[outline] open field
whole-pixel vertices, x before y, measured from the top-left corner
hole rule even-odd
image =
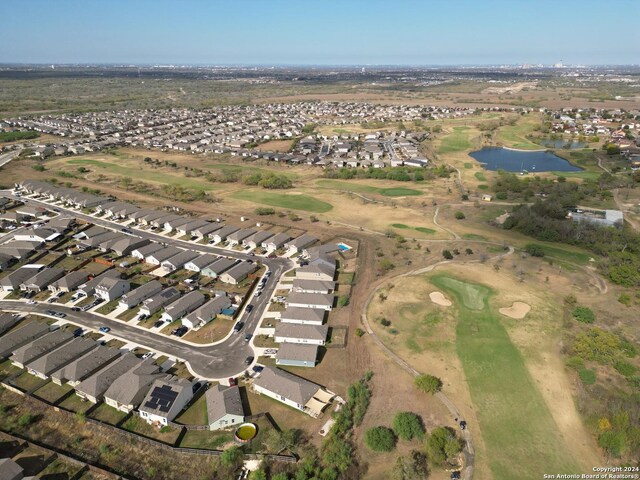
[[[244,189],[236,192],[232,194],[232,198],[239,200],[276,207],[305,211],[315,213],[324,213],[330,211],[333,207],[332,205],[314,197],[295,192],[287,193],[274,193],[257,190],[252,190]]]
[[[260,151],[271,152],[289,152],[293,144],[293,140],[272,140],[261,144],[256,147],[256,150]]]
[[[328,188],[357,193],[361,193],[378,194],[384,196],[392,197],[413,196],[422,195],[421,191],[412,188],[400,187],[390,187],[384,188],[365,184],[354,181],[343,181],[326,179],[322,179],[315,182],[319,187]]]
[[[535,127],[540,125],[540,115],[536,114],[529,114],[519,118],[514,125],[506,125],[499,127],[496,133],[496,139],[499,145],[503,145],[508,147],[527,150],[539,150],[543,148],[539,145],[532,142],[526,138],[526,135],[534,132]]]
[[[451,133],[441,138],[440,145],[438,149],[438,154],[444,154],[465,151],[471,148],[469,127],[459,126],[461,127],[453,127],[452,133]]]

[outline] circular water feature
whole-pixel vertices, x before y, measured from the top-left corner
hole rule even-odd
[[[240,443],[247,443],[251,441],[256,436],[257,432],[257,426],[252,423],[244,423],[239,426],[236,430],[234,436],[236,441]]]
[[[527,151],[507,149],[502,147],[486,147],[470,153],[469,155],[483,165],[485,169],[492,171],[503,170],[511,172],[526,172],[530,173],[554,171],[569,172],[575,172],[582,171],[582,169],[553,153],[548,151]]]

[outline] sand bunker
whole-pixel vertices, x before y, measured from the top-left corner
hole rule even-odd
[[[500,308],[499,312],[504,315],[514,319],[521,319],[525,317],[531,309],[530,305],[526,303],[522,302],[514,302],[511,307]]]
[[[442,306],[447,307],[452,305],[452,302],[445,297],[441,292],[435,292],[429,293],[429,296],[432,302],[440,306]]]

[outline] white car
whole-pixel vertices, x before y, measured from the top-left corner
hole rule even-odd
[[[26,303],[30,305],[34,305],[38,303],[35,300],[29,299]]]
[[[152,357],[154,354],[154,352],[149,352],[145,353],[142,357],[142,359],[146,359]]]

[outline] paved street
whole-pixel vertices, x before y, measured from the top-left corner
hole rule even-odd
[[[269,303],[271,297],[282,274],[294,266],[294,261],[284,258],[271,259],[259,257],[251,257],[245,254],[207,245],[197,244],[181,240],[169,238],[152,232],[135,230],[135,235],[155,241],[203,252],[246,260],[261,261],[272,272],[259,298],[252,297],[247,301],[255,307],[250,314],[244,313],[239,319],[246,323],[240,334],[231,335],[220,343],[200,346],[189,344],[176,337],[170,337],[87,312],[73,312],[70,307],[49,304],[29,305],[20,301],[0,301],[0,309],[23,312],[42,313],[50,309],[67,313],[66,321],[97,330],[102,324],[111,328],[109,334],[128,342],[134,342],[148,348],[183,360],[188,363],[191,371],[197,376],[208,379],[222,379],[242,373],[247,367],[244,363],[247,356],[255,356],[251,346],[243,341],[246,333],[253,333]],[[120,231],[122,225],[58,206],[53,206],[37,200],[12,195],[9,191],[1,191],[2,195],[18,199],[29,205],[56,208],[62,213],[108,228]]]

